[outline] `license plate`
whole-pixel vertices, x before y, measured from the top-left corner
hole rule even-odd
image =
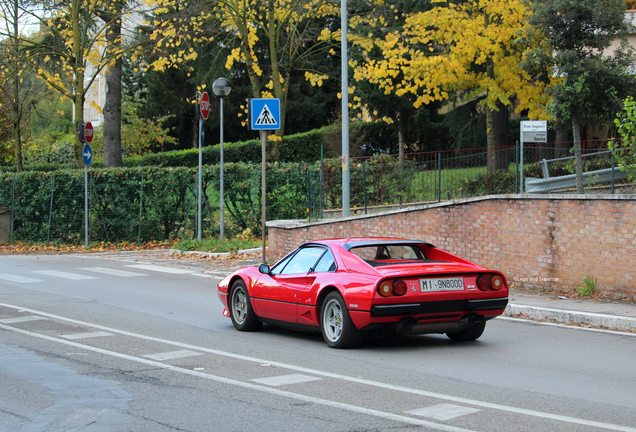
[[[460,278],[443,278],[421,279],[420,282],[420,291],[423,292],[452,291],[459,291],[464,290],[464,283],[463,278],[459,277]]]

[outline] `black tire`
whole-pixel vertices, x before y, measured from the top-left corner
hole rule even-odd
[[[258,329],[261,327],[261,323],[253,311],[248,291],[243,281],[238,279],[231,287],[229,298],[229,306],[231,319],[235,328],[240,331],[253,331]]]
[[[332,348],[352,348],[361,345],[364,339],[364,334],[356,328],[351,320],[345,303],[342,297],[338,292],[335,291],[328,294],[322,303],[320,313],[320,325],[323,338],[328,346]]]
[[[461,342],[475,341],[482,335],[484,331],[486,326],[486,322],[482,321],[471,326],[463,330],[455,332],[450,332],[446,334],[451,340]]]

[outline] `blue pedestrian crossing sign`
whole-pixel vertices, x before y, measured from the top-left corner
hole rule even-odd
[[[87,142],[83,147],[82,153],[83,159],[85,163],[86,166],[90,166],[90,165],[92,161],[92,151],[91,147]]]
[[[279,130],[281,117],[280,112],[280,99],[276,98],[255,98],[250,100],[249,113],[251,131],[252,130]]]

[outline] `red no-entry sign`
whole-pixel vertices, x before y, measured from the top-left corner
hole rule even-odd
[[[209,114],[210,108],[210,98],[208,93],[204,91],[201,95],[200,104],[200,111],[201,115],[204,120],[207,120]]]
[[[87,122],[85,125],[84,130],[84,137],[87,142],[92,142],[94,134],[94,130],[91,122]]]

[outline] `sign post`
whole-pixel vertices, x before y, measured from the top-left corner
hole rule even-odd
[[[262,191],[261,198],[261,221],[262,243],[262,259],[263,263],[267,263],[266,250],[266,157],[267,131],[280,129],[281,116],[280,113],[280,99],[270,98],[271,99],[259,98],[250,99],[249,110],[249,117],[250,121],[249,125],[251,130],[258,130],[260,133],[262,160],[261,181],[261,187]]]
[[[93,141],[94,131],[91,121],[84,125],[83,132],[83,137],[86,142],[83,147],[82,154],[85,165],[84,168],[84,214],[85,236],[85,246],[88,247],[89,241],[89,217],[88,194],[88,168],[92,161],[92,149],[89,143]]]
[[[547,143],[547,132],[548,130],[547,121],[543,120],[536,120],[532,121],[520,121],[520,176],[519,174],[520,181],[520,192],[523,193],[524,189],[524,142],[534,142]]]
[[[205,91],[200,95],[199,102],[199,112],[200,114],[199,119],[198,154],[198,164],[197,187],[197,240],[202,240],[202,146],[204,138],[204,120],[207,120],[209,114],[210,102],[209,94]]]

